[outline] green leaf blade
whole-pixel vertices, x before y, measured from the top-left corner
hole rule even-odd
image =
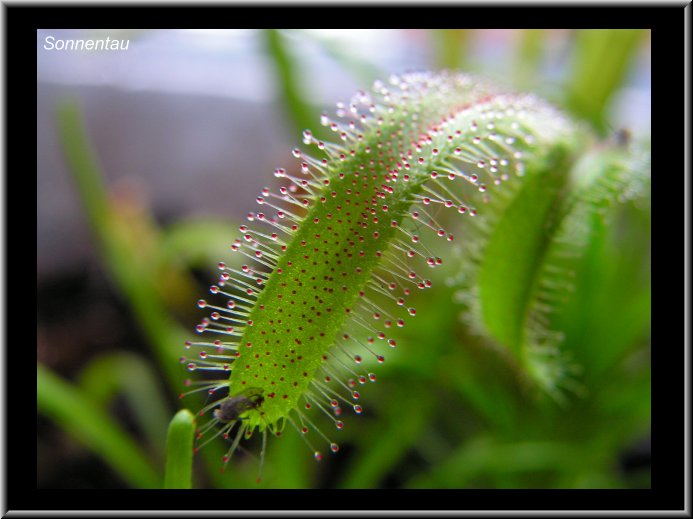
[[[87,396],[42,365],[37,363],[37,402],[39,411],[53,420],[71,436],[90,450],[101,457],[127,482],[135,488],[159,488],[160,477],[150,461],[134,441],[109,415],[94,405]]]
[[[165,489],[192,489],[192,480],[193,442],[195,423],[193,414],[185,409],[178,412],[171,421],[168,428],[166,466],[164,484]]]

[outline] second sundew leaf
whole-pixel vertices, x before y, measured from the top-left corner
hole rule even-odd
[[[323,455],[311,442],[326,442],[334,453],[339,447],[313,423],[315,413],[327,414],[340,430],[343,406],[361,412],[358,387],[377,377],[363,369],[366,356],[383,363],[388,348],[397,346],[388,329],[404,326],[417,312],[406,304],[412,290],[427,289],[433,284],[424,276],[427,269],[443,263],[425,244],[431,240],[453,241],[454,235],[441,227],[434,216],[437,211],[451,211],[461,218],[471,218],[484,209],[475,207],[513,178],[538,169],[560,166],[582,144],[581,131],[548,105],[531,96],[508,94],[476,78],[455,73],[435,74],[411,74],[376,83],[372,93],[358,92],[349,103],[338,103],[336,120],[323,115],[321,122],[335,133],[336,143],[320,142],[306,129],[303,142],[318,149],[315,155],[296,149],[292,152],[299,161],[297,173],[276,169],[275,176],[286,181],[277,194],[267,187],[257,199],[262,212],[248,214],[248,219],[264,226],[241,226],[242,237],[233,243],[232,250],[247,257],[249,263],[236,270],[220,263],[221,277],[210,291],[228,297],[224,306],[200,301],[199,306],[213,311],[197,328],[197,332],[217,334],[218,339],[189,342],[186,347],[198,350],[195,358],[183,358],[189,369],[217,373],[216,380],[187,381],[210,393],[225,395],[201,410],[201,415],[211,411],[213,419],[199,430],[198,439],[220,435],[232,441],[224,462],[228,461],[242,438],[259,429],[263,434],[263,446],[268,431],[279,436],[287,422],[300,432],[319,460]],[[318,434],[304,435],[313,428]]]
[[[568,177],[570,156],[565,149],[554,148],[550,156],[534,164],[535,171],[529,171],[518,193],[505,209],[495,226],[484,252],[484,260],[480,267],[477,280],[482,318],[484,325],[492,337],[515,354],[521,360],[523,356],[522,347],[528,305],[532,289],[541,266],[545,251],[553,238],[553,213],[560,202],[560,192]]]
[[[564,400],[564,390],[579,391],[581,387],[574,376],[580,366],[574,363],[573,354],[560,347],[563,336],[562,330],[553,323],[555,313],[559,312],[573,290],[576,261],[584,252],[589,239],[590,223],[596,215],[616,200],[632,198],[645,189],[649,170],[646,163],[623,145],[602,143],[585,150],[577,162],[559,146],[555,146],[545,162],[535,161],[508,200],[489,204],[490,216],[475,262],[471,268],[471,276],[477,298],[470,306],[483,334],[512,352],[514,361],[522,370],[523,375],[555,399]]]
[[[614,205],[630,200],[649,201],[650,166],[649,161],[649,145],[641,143],[631,144],[617,141],[603,143],[583,155],[572,170],[568,181],[571,187],[555,216],[553,236],[545,252],[528,302],[524,341],[526,366],[532,378],[553,396],[561,400],[561,389],[579,390],[580,386],[574,378],[574,359],[581,359],[579,368],[594,371],[593,366],[585,365],[586,360],[617,356],[627,341],[611,340],[608,351],[600,351],[598,355],[585,354],[593,347],[586,331],[598,335],[599,325],[592,323],[584,329],[575,330],[574,322],[586,322],[583,316],[593,312],[594,302],[589,302],[589,294],[600,292],[603,286],[613,281],[613,274],[604,266],[610,263],[601,261],[599,271],[602,285],[594,286],[586,279],[575,280],[581,265],[590,255],[616,213]],[[614,320],[625,314],[625,308],[634,306],[630,303],[611,310]],[[624,276],[637,286],[637,276]],[[584,337],[582,341],[571,340],[574,335]],[[566,323],[565,311],[573,313]],[[568,338],[567,344],[562,344],[566,333]],[[578,343],[580,351],[575,351]]]

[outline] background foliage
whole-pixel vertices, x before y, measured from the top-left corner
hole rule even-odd
[[[192,487],[241,488],[623,488],[649,487],[650,366],[649,361],[650,300],[649,267],[650,212],[648,204],[617,204],[608,226],[597,216],[589,223],[592,232],[575,273],[576,289],[557,318],[565,336],[565,346],[581,369],[575,379],[579,382],[564,401],[527,394],[513,369],[466,326],[460,316],[459,291],[448,283],[450,272],[432,273],[435,286],[416,306],[427,309],[416,316],[417,325],[401,329],[396,354],[376,370],[380,380],[362,393],[367,413],[350,419],[335,438],[343,449],[318,464],[296,433],[269,442],[262,483],[257,484],[257,459],[243,453],[220,475],[221,441],[206,446],[194,461]],[[56,131],[98,251],[109,298],[114,298],[130,332],[124,343],[84,352],[73,365],[53,366],[45,349],[77,347],[78,335],[55,342],[49,325],[55,314],[47,298],[39,298],[39,360],[37,367],[39,487],[91,486],[153,488],[186,488],[185,454],[166,458],[167,432],[174,445],[185,444],[192,417],[178,413],[169,430],[169,421],[183,405],[176,397],[187,374],[177,361],[200,316],[194,302],[207,295],[217,261],[229,261],[225,249],[235,236],[238,223],[225,218],[180,218],[162,225],[149,204],[134,191],[112,189],[93,149],[78,105],[67,102],[56,103]],[[614,106],[625,101],[634,72],[647,63],[649,32],[632,30],[516,31],[500,43],[506,66],[496,71],[494,60],[478,61],[476,49],[494,36],[486,31],[458,30],[409,31],[413,44],[425,49],[431,69],[452,68],[486,73],[517,89],[537,92],[584,121],[606,138],[614,137]],[[266,30],[258,34],[275,81],[289,142],[297,143],[304,127],[318,130],[319,112],[332,106],[315,106],[298,45],[309,42],[364,88],[395,71],[380,68],[317,32]],[[69,447],[61,466],[45,466],[55,449]],[[233,174],[270,178],[270,171],[243,170]],[[39,279],[39,294],[50,295],[50,282]],[[216,190],[234,190],[234,178]],[[194,412],[202,401],[183,401]],[[252,197],[237,213],[252,209]],[[67,307],[70,294],[59,294]],[[260,451],[252,440],[248,452]],[[92,473],[105,472],[107,476],[89,478]],[[100,325],[89,328],[98,336]]]

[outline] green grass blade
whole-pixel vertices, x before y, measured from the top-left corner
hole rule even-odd
[[[65,101],[57,106],[56,111],[58,135],[60,139],[69,170],[78,190],[81,202],[93,228],[99,235],[103,235],[106,231],[110,221],[108,195],[106,188],[101,180],[102,176],[98,158],[87,140],[81,112],[76,102],[69,102]]]
[[[264,32],[268,53],[274,63],[277,78],[277,82],[283,97],[283,104],[297,135],[301,135],[304,130],[311,129],[316,131],[322,128],[315,128],[317,111],[306,102],[303,93],[306,87],[301,80],[298,73],[300,66],[287,47],[285,36],[279,30],[267,28]]]
[[[74,438],[90,450],[101,457],[130,485],[141,488],[159,488],[160,476],[142,451],[129,435],[125,433],[117,423],[78,389],[62,379],[44,366],[37,364],[37,397],[38,411],[52,419]]]
[[[331,58],[361,83],[365,85],[370,84],[384,73],[378,66],[365,59],[354,52],[348,46],[344,46],[341,41],[322,36],[315,31],[300,30],[295,31],[316,44]]]
[[[57,106],[57,118],[58,132],[69,169],[74,179],[89,222],[98,240],[103,260],[111,276],[127,299],[133,310],[139,324],[145,332],[161,366],[171,386],[179,390],[181,386],[180,368],[177,349],[185,340],[188,334],[182,330],[168,312],[157,293],[156,284],[157,280],[152,278],[148,269],[144,272],[137,261],[132,261],[139,256],[137,246],[128,234],[127,222],[119,221],[103,184],[101,170],[87,137],[79,107],[74,103],[63,103]]]
[[[178,412],[171,421],[168,429],[166,465],[164,484],[164,488],[169,489],[188,489],[192,488],[192,465],[193,451],[192,447],[195,424],[194,417],[190,411],[185,409]]]

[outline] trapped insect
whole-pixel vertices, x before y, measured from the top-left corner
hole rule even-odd
[[[259,388],[249,388],[249,389],[235,396],[229,397],[223,400],[219,408],[214,410],[213,415],[218,421],[225,424],[231,422],[242,419],[241,415],[245,412],[251,409],[258,409],[264,401],[264,397],[262,396],[263,390]]]

